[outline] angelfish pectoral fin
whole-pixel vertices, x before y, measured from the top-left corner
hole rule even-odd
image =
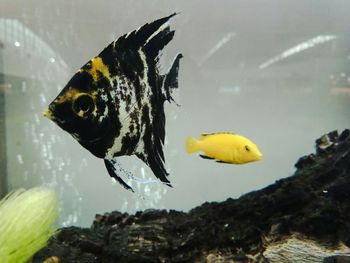
[[[133,192],[135,192],[134,191],[131,186],[130,186],[123,181],[122,178],[117,175],[117,172],[115,168],[115,162],[114,160],[104,159],[104,162],[107,170],[110,176],[120,183],[125,189],[130,190]]]

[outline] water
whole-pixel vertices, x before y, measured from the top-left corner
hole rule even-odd
[[[156,208],[187,210],[206,201],[219,201],[261,188],[293,173],[296,160],[301,156],[312,152],[314,139],[334,129],[350,128],[350,34],[348,14],[350,3],[343,1],[249,1],[155,1],[90,1],[18,1],[2,0],[0,11],[0,93],[5,102],[2,106],[5,117],[2,121],[1,146],[7,157],[2,156],[1,175],[7,174],[7,180],[0,180],[1,189],[29,188],[41,184],[49,185],[58,192],[62,203],[60,225],[90,225],[95,214],[115,210],[134,212],[141,209]],[[183,52],[179,76],[179,90],[175,97],[179,106],[166,104],[166,142],[164,147],[167,167],[173,188],[157,184],[135,184],[139,194],[128,192],[109,177],[102,160],[97,159],[84,149],[68,134],[42,116],[43,110],[64,86],[74,72],[116,38],[146,23],[175,12],[182,12],[170,22],[176,32],[174,40],[165,48],[161,62],[162,69],[167,69],[176,53]],[[187,136],[198,136],[202,132],[230,131],[244,135],[256,142],[264,155],[264,159],[259,162],[238,166],[220,164],[184,153],[184,143]],[[154,179],[152,172],[135,157],[124,157],[119,159],[122,166],[138,177]]]

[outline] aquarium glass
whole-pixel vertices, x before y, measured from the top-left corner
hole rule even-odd
[[[102,1],[80,0],[69,1],[1,0],[0,8],[0,196],[14,189],[46,185],[56,190],[61,201],[60,225],[90,226],[95,214],[116,210],[129,213],[147,209],[173,209],[186,211],[205,202],[220,201],[260,189],[280,179],[292,175],[296,161],[302,156],[314,152],[314,140],[327,132],[350,128],[350,35],[349,18],[350,2],[340,0],[294,1],[225,0],[221,1],[198,0],[163,1],[159,0],[135,1],[106,0]],[[95,157],[76,142],[73,137],[43,116],[43,112],[77,70],[112,41],[148,22],[179,12],[170,22],[175,34],[174,39],[164,48],[159,63],[162,72],[166,72],[178,52],[183,54],[179,74],[179,88],[175,93],[175,103],[166,103],[166,133],[164,152],[172,188],[155,181],[151,170],[135,156],[117,158],[121,167],[137,177],[151,181],[147,183],[131,181],[136,193],[126,190],[109,176],[102,160]],[[188,136],[199,138],[200,133],[232,132],[243,135],[255,142],[263,153],[263,160],[240,165],[226,164],[200,158],[197,154],[188,155],[185,151],[185,141]]]

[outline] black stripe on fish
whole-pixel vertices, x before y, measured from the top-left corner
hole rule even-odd
[[[93,83],[93,79],[92,77],[88,72],[84,71],[79,71],[72,77],[66,85],[68,87],[73,87],[77,89],[82,92],[89,92],[92,81]],[[57,96],[63,95],[61,93]],[[62,91],[63,92],[65,92],[64,88]]]
[[[164,162],[164,156],[163,152],[162,147],[164,143],[165,135],[165,123],[164,104],[164,100],[168,100],[169,102],[173,101],[171,96],[172,90],[178,87],[178,79],[179,61],[182,57],[182,54],[178,54],[168,72],[164,77],[165,81],[162,84],[164,93],[158,95],[162,98],[158,98],[158,102],[156,102],[156,107],[157,111],[154,117],[155,118],[154,123],[154,134],[158,135],[154,142],[156,149],[160,156]]]
[[[136,155],[149,166],[154,174],[158,178],[164,183],[168,184],[170,186],[170,182],[167,178],[168,174],[164,166],[164,156],[162,146],[163,142],[160,140],[164,139],[164,134],[162,139],[158,134],[154,134],[154,129],[158,127],[154,122],[153,124],[153,128],[150,124],[150,120],[147,113],[150,110],[146,104],[143,109],[143,122],[146,128],[144,134],[142,138],[143,146],[144,147],[141,152],[137,152]],[[164,116],[164,112],[159,114],[157,117],[158,122],[160,116]]]
[[[209,159],[211,160],[216,159],[205,155],[200,154],[199,156],[204,159]]]
[[[218,132],[216,133],[211,133],[205,134],[201,134],[202,137],[214,135],[222,134],[226,134],[235,135],[235,133],[229,132]]]
[[[165,95],[164,94],[165,99],[169,101],[169,102],[174,101],[172,97],[171,96],[173,90],[178,88],[178,79],[179,63],[181,58],[183,58],[183,56],[180,52],[175,58],[173,63],[168,72],[164,77],[163,75],[164,80],[163,87],[164,87]]]
[[[123,155],[129,155],[133,154],[139,141],[139,135],[133,136],[128,133],[123,137],[122,141],[122,145],[121,152],[125,154]]]
[[[219,160],[215,161],[218,163],[231,164],[232,164],[232,163]]]
[[[120,73],[118,65],[118,61],[116,60],[117,54],[117,52],[115,48],[114,47],[114,42],[113,42],[105,48],[99,55],[101,58],[103,62],[108,68],[111,75],[111,76],[115,76],[120,75]]]

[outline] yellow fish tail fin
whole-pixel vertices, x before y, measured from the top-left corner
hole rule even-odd
[[[196,152],[200,150],[199,143],[199,141],[192,137],[188,137],[186,141],[186,152],[188,153],[192,153]]]

